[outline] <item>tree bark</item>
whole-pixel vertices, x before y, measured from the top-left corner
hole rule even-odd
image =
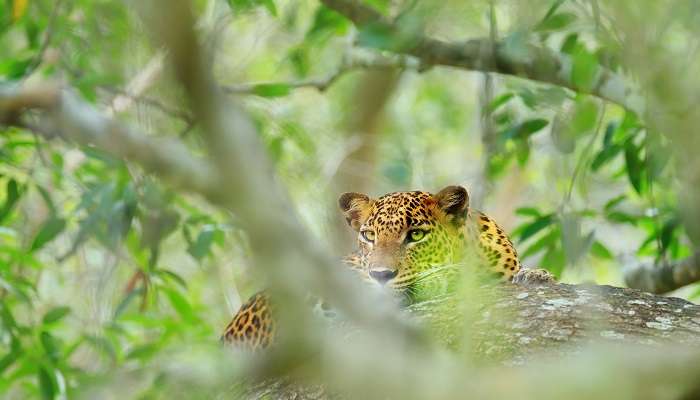
[[[479,359],[518,366],[543,357],[556,360],[579,355],[593,344],[607,343],[614,347],[636,345],[658,349],[666,345],[680,345],[688,349],[700,349],[700,306],[679,298],[659,296],[638,290],[608,286],[555,284],[533,287],[505,284],[487,288],[485,292],[494,295],[480,298],[475,318],[469,325],[473,353]],[[439,341],[450,347],[458,347],[464,332],[458,328],[464,325],[461,312],[454,312],[460,299],[448,295],[408,307],[408,315],[416,318],[437,335]],[[314,400],[334,398],[321,384],[301,385],[290,379],[279,379],[252,386],[245,396],[251,399],[281,399]]]

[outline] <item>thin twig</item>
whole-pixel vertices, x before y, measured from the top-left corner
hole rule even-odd
[[[266,86],[277,86],[284,87],[288,89],[311,88],[324,92],[345,74],[362,69],[366,70],[375,69],[401,69],[410,68],[418,70],[421,67],[419,61],[411,57],[399,56],[387,56],[376,53],[358,54],[345,56],[343,61],[336,71],[324,77],[309,78],[293,81],[270,82],[248,83],[233,85],[221,85],[220,87],[226,94],[258,94],[261,87]]]
[[[137,95],[120,88],[105,85],[99,87],[102,89],[113,94],[126,97],[132,100],[155,108],[167,115],[183,120],[188,124],[193,124],[195,121],[192,115],[184,111],[168,105],[154,98],[142,95]]]

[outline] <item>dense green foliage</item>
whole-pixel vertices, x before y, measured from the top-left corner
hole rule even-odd
[[[195,195],[177,193],[137,167],[92,148],[42,138],[28,129],[0,128],[0,396],[58,398],[105,384],[114,368],[148,370],[155,357],[194,344],[216,344],[218,334],[243,299],[263,285],[249,268],[247,241],[234,216],[217,210]],[[451,182],[466,185],[476,205],[490,213],[512,233],[526,265],[545,267],[564,280],[621,284],[621,266],[646,262],[674,262],[692,253],[678,209],[673,154],[663,134],[649,129],[638,115],[590,96],[509,76],[494,76],[493,92],[481,108],[485,74],[437,67],[424,71],[404,70],[378,131],[376,164],[365,188],[374,194],[407,189],[435,190]],[[389,34],[371,26],[358,31],[346,19],[313,0],[197,0],[201,35],[210,54],[215,75],[222,85],[232,85],[257,124],[279,176],[289,190],[307,226],[320,240],[343,226],[333,207],[338,189],[333,180],[340,162],[355,146],[344,115],[355,107],[353,92],[363,73],[347,70],[324,92],[297,83],[335,74],[356,40],[359,46],[386,48]],[[202,153],[200,134],[168,69],[162,70],[142,24],[129,2],[82,0],[0,0],[0,81],[37,83],[54,78],[77,90],[84,99],[151,134],[182,138],[195,152]],[[614,7],[598,9],[597,1],[537,1],[525,8],[517,2],[495,2],[498,36],[515,50],[533,42],[571,56],[571,78],[580,88],[590,85],[599,64],[626,74]],[[489,36],[488,2],[367,0],[367,4],[388,15],[400,14],[408,33],[419,29],[450,38]],[[150,381],[134,384],[133,395],[158,397],[161,382],[153,370]],[[683,20],[674,33],[681,44],[694,36]],[[490,130],[479,124],[479,115],[487,115]],[[153,63],[155,72],[143,79],[145,68]]]

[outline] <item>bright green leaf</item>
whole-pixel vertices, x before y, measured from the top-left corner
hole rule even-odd
[[[595,257],[607,260],[611,260],[615,258],[614,257],[607,247],[603,245],[600,241],[594,241],[591,247],[591,252]]]
[[[594,55],[589,52],[584,48],[579,48],[572,56],[572,67],[571,78],[574,85],[586,92],[592,90],[597,78],[599,70],[599,66],[598,61]]]
[[[175,309],[182,319],[186,321],[191,324],[197,324],[199,320],[191,306],[188,300],[180,294],[177,290],[169,288],[163,288],[170,302],[171,306]]]
[[[266,97],[280,97],[288,95],[290,93],[290,89],[289,85],[282,83],[271,83],[269,84],[260,84],[256,85],[253,89],[253,93],[259,96]]]

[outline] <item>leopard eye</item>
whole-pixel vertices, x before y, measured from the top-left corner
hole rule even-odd
[[[373,243],[375,239],[375,234],[374,232],[369,230],[366,230],[361,232],[361,236],[367,241]]]
[[[406,241],[409,242],[417,242],[423,239],[425,236],[427,232],[425,230],[419,229],[415,229],[408,232]]]

